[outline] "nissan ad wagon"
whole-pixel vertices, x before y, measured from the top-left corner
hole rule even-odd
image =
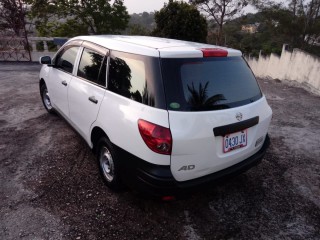
[[[142,192],[157,196],[170,196],[188,189],[198,187],[225,177],[245,171],[261,161],[269,144],[268,129],[272,115],[272,111],[260,89],[254,75],[238,50],[210,45],[162,38],[135,36],[110,36],[84,36],[71,39],[51,58],[46,56],[39,59],[43,66],[40,73],[40,91],[43,103],[48,113],[57,112],[64,117],[96,153],[102,177],[111,189],[118,189],[124,184]]]

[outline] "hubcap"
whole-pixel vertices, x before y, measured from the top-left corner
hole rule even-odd
[[[102,169],[103,173],[103,174],[108,182],[110,182],[113,180],[114,176],[114,164],[112,156],[109,150],[104,146],[101,151],[99,161],[100,161],[100,165]]]
[[[48,89],[44,89],[43,94],[43,101],[45,105],[48,110],[51,110],[52,108],[51,102],[48,91],[46,90]]]

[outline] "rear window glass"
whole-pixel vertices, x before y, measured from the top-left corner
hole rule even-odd
[[[261,98],[262,94],[254,76],[247,64],[241,57],[227,57],[223,58],[205,58],[183,59],[162,59],[162,71],[165,85],[167,105],[170,110],[185,111],[204,111],[230,108],[247,104]]]

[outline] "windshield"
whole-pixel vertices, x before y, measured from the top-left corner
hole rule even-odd
[[[203,58],[181,59],[162,59],[161,63],[166,95],[167,105],[169,110],[184,111],[205,111],[230,108],[247,104],[261,98],[262,94],[254,76],[247,64],[242,57],[220,57],[218,58]]]

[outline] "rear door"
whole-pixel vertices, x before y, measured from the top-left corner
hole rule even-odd
[[[169,114],[169,121],[173,142],[173,146],[171,158],[171,171],[177,181],[184,181],[204,176],[234,165],[256,153],[262,146],[271,118],[271,110],[262,94],[258,85],[250,69],[241,57],[216,57],[212,58],[174,59],[165,59],[161,62]]]
[[[79,63],[77,66],[76,76],[71,81],[68,94],[69,101],[70,117],[71,121],[83,137],[89,141],[90,137],[89,136],[90,127],[97,117],[101,103],[105,93],[106,85],[107,58],[108,52],[106,49],[87,43],[83,43],[82,51]]]
[[[249,157],[255,153],[261,148],[265,138],[271,118],[271,111],[264,98],[256,102],[242,107],[216,112],[183,113],[174,111],[169,111],[169,119],[171,132],[173,140],[173,146],[171,160],[171,170],[176,180],[181,181],[189,180],[210,174],[226,168],[238,163]],[[247,120],[254,123],[250,128],[250,124],[233,134],[219,135],[215,135],[214,129],[218,127],[230,126],[232,124],[240,124]],[[242,114],[244,121],[238,121],[236,118],[238,113]]]

